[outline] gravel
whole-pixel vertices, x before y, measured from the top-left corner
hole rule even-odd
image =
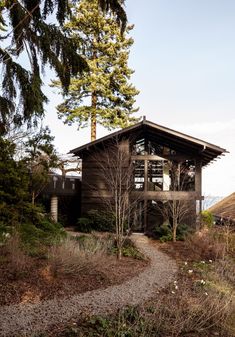
[[[32,336],[37,333],[47,330],[53,325],[61,323],[65,323],[76,317],[85,317],[93,315],[97,315],[108,314],[128,305],[137,305],[151,298],[156,290],[164,287],[172,281],[173,277],[177,270],[176,263],[169,257],[165,254],[157,250],[155,246],[151,245],[151,241],[143,235],[137,235],[133,234],[132,238],[138,248],[144,255],[150,259],[150,264],[143,272],[129,280],[119,285],[109,287],[105,289],[88,291],[82,294],[64,298],[56,298],[52,300],[43,301],[36,304],[20,304],[0,307],[0,335],[5,337],[10,336]]]

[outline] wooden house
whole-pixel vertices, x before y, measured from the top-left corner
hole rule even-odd
[[[105,167],[109,171],[116,172],[114,157],[116,157],[116,166],[121,166],[123,172],[127,172],[131,164],[133,169],[131,178],[133,187],[129,197],[130,205],[133,199],[138,198],[138,206],[134,215],[135,220],[133,224],[135,230],[150,231],[154,226],[160,225],[164,220],[158,209],[159,204],[171,200],[180,200],[187,204],[188,211],[184,218],[185,223],[195,223],[196,209],[200,210],[202,197],[201,185],[202,181],[202,168],[227,151],[215,145],[143,119],[141,122],[69,151],[82,159],[81,211],[83,215],[91,209],[105,209],[105,200],[112,198],[105,174]],[[125,155],[118,162],[115,151],[121,148]],[[101,166],[103,174],[99,174]]]
[[[212,214],[216,223],[219,224],[231,224],[235,225],[235,192],[224,198],[212,206],[208,209]]]

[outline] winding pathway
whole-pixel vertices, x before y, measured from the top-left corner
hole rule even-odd
[[[138,248],[144,255],[150,259],[150,264],[143,272],[129,280],[119,285],[109,287],[105,289],[88,291],[82,294],[64,298],[44,301],[37,304],[20,304],[0,307],[0,336],[31,336],[36,333],[44,331],[50,328],[50,326],[63,322],[67,322],[74,317],[82,317],[94,315],[108,314],[127,305],[137,305],[151,298],[156,290],[166,286],[172,279],[177,270],[176,263],[164,253],[158,251],[156,247],[152,245],[150,240],[144,236],[134,234],[132,238]]]

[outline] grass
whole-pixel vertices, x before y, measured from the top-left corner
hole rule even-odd
[[[94,236],[85,237],[85,236],[79,239],[73,238],[67,238],[56,244],[51,247],[48,254],[48,262],[52,272],[53,276],[55,276],[59,274],[74,275],[82,271],[93,269],[97,268],[100,264],[106,264],[108,257],[108,252],[111,244],[109,240],[105,240]]]

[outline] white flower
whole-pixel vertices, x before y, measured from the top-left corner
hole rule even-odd
[[[206,283],[203,279],[199,281],[201,282],[200,283],[204,285]]]
[[[175,292],[173,291],[170,292],[173,294],[175,294]]]
[[[172,282],[175,284],[177,284],[177,281]]]
[[[186,266],[188,264],[186,260],[184,263]]]
[[[193,273],[193,270],[188,270],[189,275],[190,274]]]
[[[209,259],[209,263],[212,263],[214,261],[210,260]]]
[[[205,261],[201,261],[202,264],[205,264]]]
[[[209,293],[205,292],[205,295],[208,296],[208,294]]]
[[[176,285],[175,284],[175,289],[178,290],[178,286]]]

